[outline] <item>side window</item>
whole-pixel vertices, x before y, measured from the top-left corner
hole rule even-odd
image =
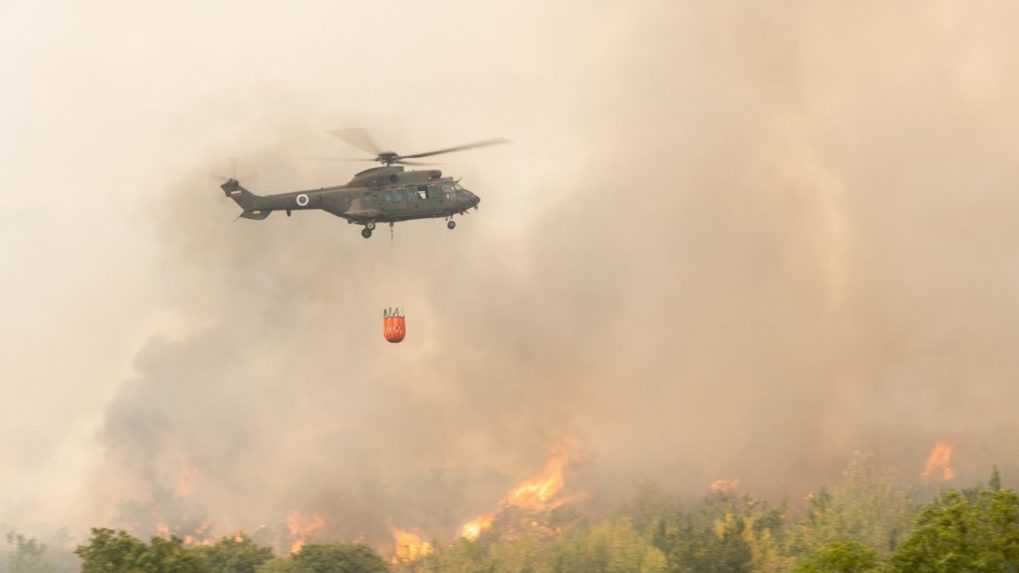
[[[424,200],[428,198],[428,186],[417,186],[417,195],[419,199]]]

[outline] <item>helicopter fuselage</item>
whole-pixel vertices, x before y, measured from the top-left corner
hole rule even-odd
[[[447,218],[451,229],[455,226],[452,217],[478,205],[481,200],[450,177],[443,177],[439,170],[407,171],[401,166],[384,166],[366,170],[356,174],[350,182],[344,185],[261,196],[256,195],[245,189],[233,178],[221,186],[225,193],[242,207],[241,218],[263,220],[274,211],[284,211],[290,216],[293,211],[310,210],[322,210],[356,224],[365,225],[362,235],[369,238],[376,224],[432,218]]]

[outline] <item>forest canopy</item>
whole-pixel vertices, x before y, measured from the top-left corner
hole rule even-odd
[[[518,573],[815,573],[998,572],[1019,570],[1019,493],[1003,487],[996,467],[986,484],[966,489],[944,489],[924,500],[921,488],[899,484],[876,471],[867,457],[858,457],[848,466],[840,483],[807,496],[805,507],[794,510],[786,503],[776,505],[732,489],[719,490],[692,502],[670,496],[652,484],[641,485],[629,503],[612,514],[594,518],[566,509],[511,514],[476,538],[429,544],[427,552],[383,556],[386,551],[353,542],[310,543],[286,552],[259,544],[241,533],[196,547],[177,537],[153,537],[146,541],[124,531],[97,527],[72,553],[14,532],[7,534],[7,553],[1,564],[7,573],[56,573],[79,570],[85,573],[397,573],[483,572]]]

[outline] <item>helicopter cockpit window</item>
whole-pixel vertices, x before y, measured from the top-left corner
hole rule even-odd
[[[428,186],[417,186],[417,192],[418,198],[424,200],[428,198]]]

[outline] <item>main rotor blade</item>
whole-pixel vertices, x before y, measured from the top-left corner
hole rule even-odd
[[[433,163],[429,162],[429,163],[413,161],[396,160],[392,162],[395,164],[414,166],[434,166],[439,164]]]
[[[459,151],[476,148],[500,144],[509,143],[510,140],[503,138],[492,139],[433,151],[406,155],[402,155],[398,158],[402,159],[408,158],[418,158]]]
[[[380,148],[373,140],[367,132],[362,129],[356,128],[350,128],[348,129],[335,130],[328,132],[341,139],[347,143],[362,150],[376,155],[382,152]]]
[[[361,157],[357,158],[351,157],[305,157],[304,159],[310,160],[327,161],[346,161],[369,162],[374,162],[377,160],[374,158],[365,158]]]

